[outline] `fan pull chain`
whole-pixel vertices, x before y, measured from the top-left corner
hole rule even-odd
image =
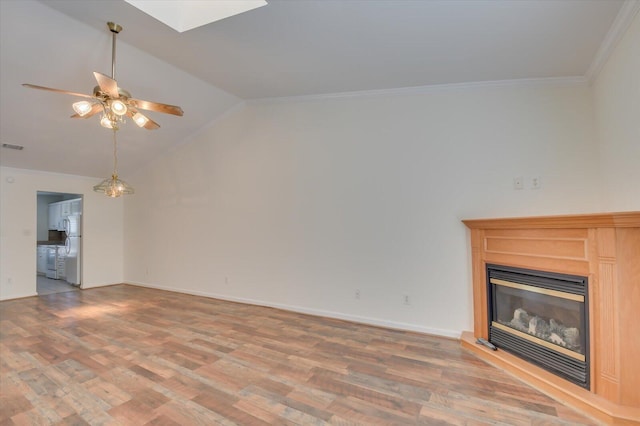
[[[117,158],[117,146],[116,131],[117,131],[114,127],[113,132],[114,154],[114,175],[116,176],[118,175],[117,166],[118,165]]]

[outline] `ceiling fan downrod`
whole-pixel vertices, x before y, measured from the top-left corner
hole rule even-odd
[[[116,80],[115,76],[116,52],[116,36],[123,28],[119,25],[112,22],[107,23],[109,29],[112,33],[112,72],[111,79]]]

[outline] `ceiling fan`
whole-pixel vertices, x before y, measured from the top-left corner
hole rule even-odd
[[[142,113],[138,109],[170,114],[180,116],[184,115],[181,107],[177,106],[141,100],[133,98],[129,92],[119,87],[115,79],[116,36],[122,30],[121,26],[109,21],[107,25],[112,34],[112,73],[111,77],[98,72],[93,73],[98,84],[93,90],[94,94],[90,95],[25,83],[23,86],[30,88],[51,91],[91,99],[75,102],[72,106],[76,113],[70,118],[88,118],[102,112],[101,125],[104,127],[117,130],[120,124],[124,122],[124,117],[130,117],[138,126],[150,130],[156,129],[161,126]]]

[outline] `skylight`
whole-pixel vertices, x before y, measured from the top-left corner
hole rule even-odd
[[[266,0],[124,0],[128,3],[177,31],[181,33],[216,21],[263,6],[267,4]]]

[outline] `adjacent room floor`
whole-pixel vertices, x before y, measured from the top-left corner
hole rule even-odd
[[[588,418],[537,391],[461,349],[457,340],[392,330],[266,308],[125,285],[119,285],[1,302],[0,424],[76,424],[189,425],[193,424],[288,425],[359,424],[363,425],[468,424],[542,425],[597,424]]]
[[[56,293],[72,291],[78,291],[79,287],[73,285],[63,280],[56,280],[49,278],[45,276],[37,275],[37,293],[39,296],[51,294]]]

